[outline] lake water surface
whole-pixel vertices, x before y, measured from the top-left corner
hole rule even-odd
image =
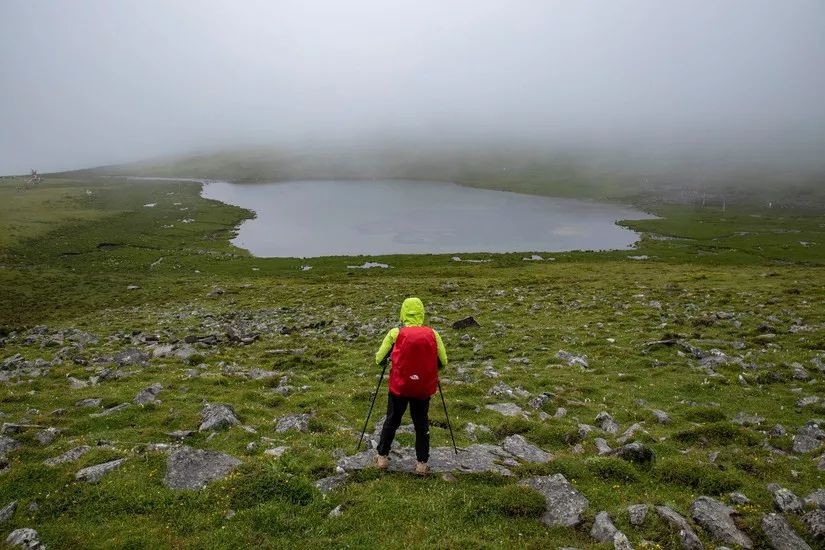
[[[615,220],[651,218],[648,214],[632,208],[572,199],[540,197],[497,191],[473,189],[449,183],[393,181],[302,181],[296,182],[257,184],[236,184],[224,182],[209,182],[204,185],[202,196],[255,211],[258,217],[243,222],[233,243],[259,257],[311,257],[333,255],[371,255],[427,253],[515,252],[619,249],[629,248],[638,238],[638,234],[616,225]]]

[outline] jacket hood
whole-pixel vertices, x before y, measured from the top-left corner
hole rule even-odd
[[[423,325],[425,312],[423,303],[418,297],[411,297],[404,300],[400,310],[400,321],[406,326],[419,326]]]

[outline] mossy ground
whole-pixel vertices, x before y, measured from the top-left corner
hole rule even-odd
[[[518,467],[516,478],[561,472],[590,500],[588,519],[605,509],[636,545],[644,538],[674,548],[678,536],[652,513],[640,529],[630,526],[625,508],[632,503],[667,504],[683,514],[696,496],[741,490],[753,503],[739,508],[743,528],[764,547],[759,521],[773,507],[766,483],[776,482],[803,496],[822,486],[825,474],[815,468],[819,453],[783,455],[762,447],[767,428],[779,422],[792,432],[810,419],[825,417],[822,407],[796,408],[799,397],[824,394],[822,375],[810,362],[825,351],[824,217],[816,212],[738,211],[669,207],[656,210],[664,219],[626,223],[647,233],[637,251],[541,253],[554,261],[522,262],[523,254],[482,255],[489,264],[455,263],[447,256],[381,256],[392,269],[347,270],[365,258],[259,259],[227,244],[234,228],[249,212],[200,198],[197,183],[50,178],[34,191],[18,191],[6,181],[0,191],[1,225],[14,228],[0,250],[0,326],[5,334],[45,323],[52,329],[76,327],[100,338],[81,353],[87,359],[128,348],[143,333],[180,337],[211,332],[212,323],[241,319],[270,320],[275,327],[299,327],[295,332],[267,331],[251,345],[203,347],[201,376],[187,379],[191,363],[163,357],[126,377],[71,391],[66,376],[89,377],[87,367],[67,361],[42,377],[0,387],[0,409],[9,423],[23,419],[64,430],[56,442],[43,447],[28,433],[15,436],[24,446],[9,455],[10,469],[0,477],[0,506],[16,498],[22,505],[4,528],[35,527],[50,547],[292,547],[296,546],[511,547],[593,546],[587,529],[549,529],[540,523],[541,507],[509,479],[491,475],[458,476],[458,481],[363,472],[323,498],[310,483],[333,472],[338,449],[352,454],[378,373],[371,358],[406,295],[421,296],[451,355],[444,388],[459,447],[471,443],[463,427],[469,422],[491,426],[495,437],[517,432],[556,456],[552,463]],[[232,427],[208,441],[206,434],[195,434],[186,444],[228,452],[246,462],[234,475],[193,494],[164,489],[165,456],[130,451],[146,443],[167,442],[166,432],[198,428],[202,401],[229,403],[257,435]],[[582,442],[586,452],[574,454],[570,435],[605,409],[623,426],[642,421],[647,434],[638,436],[655,450],[657,459],[648,469],[596,456],[593,431]],[[512,421],[482,405],[505,400],[486,396],[498,380],[532,393],[554,393],[544,410],[568,409],[566,417]],[[723,364],[711,376],[696,360],[670,347],[644,344],[676,335],[702,348],[743,356],[755,369]],[[163,384],[159,405],[134,406],[109,417],[94,418],[73,403],[87,397],[101,397],[105,406],[131,401],[139,390],[155,382]],[[286,375],[296,391],[285,397],[273,392],[278,379],[247,380],[217,366],[220,360],[241,370],[257,367]],[[92,485],[73,481],[81,467],[128,455],[127,464]],[[313,412],[309,433],[275,433],[273,419],[294,412]],[[6,343],[1,355],[51,360],[58,348],[27,345],[15,338]],[[41,461],[80,444],[94,445],[107,440],[76,463],[47,468]],[[245,447],[264,436],[290,448],[279,460]],[[433,446],[450,445],[443,410],[431,407]],[[592,371],[571,367],[553,358],[560,349],[587,356]],[[730,422],[740,410],[766,419],[760,428],[741,427]],[[482,327],[456,331],[448,323],[472,314]],[[806,365],[815,382],[794,380],[793,363]],[[673,422],[662,426],[649,411],[667,410]],[[344,514],[330,519],[327,513],[340,504]],[[489,365],[501,375],[497,380],[484,375]],[[788,448],[788,442],[770,437],[773,446]],[[58,407],[68,410],[64,416],[49,416]],[[207,296],[217,286],[225,293]]]

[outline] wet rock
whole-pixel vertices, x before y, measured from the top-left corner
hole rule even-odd
[[[167,460],[167,468],[163,483],[169,489],[194,490],[201,489],[209,483],[223,478],[241,464],[240,460],[221,452],[197,449],[184,446],[173,452]]]
[[[489,404],[485,405],[485,408],[492,410],[501,414],[505,416],[514,417],[521,416],[525,416],[523,409],[514,403],[499,403],[495,404]]]
[[[93,413],[89,415],[91,418],[95,418],[108,416],[123,410],[129,407],[131,405],[128,403],[123,403],[106,409],[99,413]]]
[[[639,504],[635,505],[632,505],[627,508],[630,523],[635,526],[639,526],[643,524],[649,509],[649,506],[646,504]]]
[[[275,431],[277,433],[283,433],[292,430],[300,432],[307,432],[308,430],[309,421],[312,415],[308,413],[301,414],[295,414],[282,417],[277,420]]]
[[[595,421],[598,426],[604,431],[613,435],[618,434],[620,429],[619,425],[610,414],[605,411],[602,411],[596,416]]]
[[[811,535],[818,539],[825,539],[825,510],[819,510],[812,511],[804,515],[802,519],[808,530]]]
[[[131,348],[114,354],[112,361],[119,366],[147,366],[149,362],[150,358],[149,354],[135,348]]]
[[[774,550],[811,550],[810,546],[796,534],[788,523],[781,515],[774,513],[770,513],[763,516],[761,524],[762,529],[771,545]]]
[[[198,431],[205,431],[216,430],[233,425],[240,425],[240,420],[236,415],[233,408],[227,404],[206,404],[202,410],[201,414],[202,420]]]
[[[95,408],[100,407],[102,403],[102,399],[98,398],[87,398],[76,402],[74,406],[85,408]]]
[[[612,541],[614,536],[618,531],[607,512],[602,511],[597,513],[595,517],[594,523],[591,529],[590,534],[594,539],[601,543]]]
[[[506,451],[516,457],[525,461],[538,463],[543,462],[547,462],[553,458],[551,454],[544,451],[528,442],[523,436],[516,434],[508,437],[502,442],[501,447]]]
[[[0,458],[3,458],[8,453],[17,449],[20,447],[20,443],[12,438],[5,436],[0,436]]]
[[[649,464],[653,462],[655,458],[655,454],[652,449],[637,441],[629,444],[624,445],[607,453],[607,456],[617,457],[627,461],[643,465]]]
[[[651,412],[656,419],[660,424],[669,424],[671,421],[671,419],[667,413],[661,410],[653,409]]]
[[[764,420],[764,418],[754,415],[750,415],[744,412],[740,411],[735,416],[732,421],[735,424],[742,426],[757,426],[761,424]]]
[[[107,473],[120,467],[124,463],[126,459],[117,459],[108,462],[84,468],[76,473],[75,478],[78,481],[82,481],[90,483],[94,483],[98,481]]]
[[[65,463],[77,460],[91,450],[91,446],[82,445],[69,450],[58,456],[44,460],[44,464],[48,466],[56,466]]]
[[[337,475],[331,476],[320,479],[314,482],[314,484],[323,495],[326,495],[333,491],[345,481],[347,477],[347,474],[339,474]]]
[[[48,445],[58,438],[62,432],[58,429],[53,427],[49,427],[34,434],[35,439],[42,445]]]
[[[479,323],[471,316],[458,320],[452,323],[451,327],[456,330],[461,330],[473,327],[480,327]]]
[[[155,383],[139,392],[133,400],[133,403],[139,405],[154,404],[158,404],[161,402],[156,397],[163,389],[162,385],[158,383]]]
[[[714,540],[727,543],[737,544],[747,549],[751,549],[753,544],[750,538],[736,526],[731,516],[735,513],[733,509],[710,497],[702,496],[697,499],[691,504],[690,511],[692,518],[707,531]]]
[[[681,547],[686,550],[704,550],[704,546],[696,534],[691,526],[685,518],[670,508],[665,506],[655,506],[656,513],[670,525],[673,529],[678,529]]]
[[[801,499],[791,491],[776,484],[768,484],[768,490],[772,493],[774,503],[777,509],[782,512],[801,513],[803,508],[803,503]]]
[[[5,522],[12,518],[16,511],[18,505],[18,501],[12,501],[0,510],[0,524]]]
[[[10,546],[14,546],[28,550],[46,550],[46,546],[41,540],[36,530],[29,528],[22,528],[12,531],[5,540],[5,543]]]
[[[546,510],[542,518],[542,522],[549,527],[563,526],[568,527],[576,526],[582,522],[582,516],[589,505],[589,501],[570,484],[562,474],[557,474],[550,476],[540,476],[523,480],[518,484],[533,488],[544,496],[546,504]]]
[[[567,362],[568,366],[578,366],[582,368],[589,368],[589,364],[585,356],[577,356],[571,353],[564,350],[559,350],[554,358]]]

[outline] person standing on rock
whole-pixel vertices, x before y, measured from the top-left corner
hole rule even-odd
[[[424,325],[424,306],[420,298],[412,297],[404,300],[400,312],[401,327],[391,329],[385,337],[375,357],[376,365],[384,364],[389,359],[391,363],[387,410],[377,450],[376,466],[385,471],[389,466],[389,452],[396,432],[408,405],[415,429],[416,475],[427,475],[429,454],[429,423],[428,414],[430,399],[438,389],[438,370],[445,367],[448,361],[445,347],[439,334],[433,329]]]

